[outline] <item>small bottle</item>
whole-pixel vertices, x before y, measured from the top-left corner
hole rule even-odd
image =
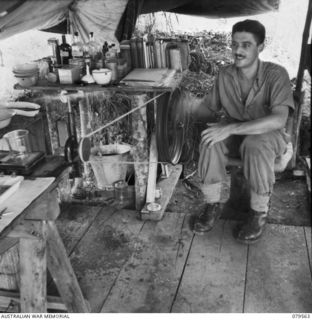
[[[127,182],[123,181],[124,180],[120,180],[114,183],[114,192],[115,198],[118,202],[120,205],[125,203],[124,202],[127,200],[128,185]]]
[[[105,58],[106,60],[111,58],[111,45],[107,45],[107,50],[105,54]]]
[[[107,53],[109,49],[108,50],[108,45],[107,41],[105,41],[103,46],[102,49],[102,66],[105,66],[106,56]]]
[[[101,46],[95,41],[93,32],[90,32],[89,35],[89,40],[86,46],[87,46],[87,50],[89,55],[90,55],[91,61],[91,69],[93,69],[98,63],[98,61],[102,59],[101,48]]]
[[[111,70],[112,72],[111,83],[116,83],[118,79],[117,62],[117,55],[115,50],[114,49],[115,44],[112,44],[108,46],[108,52],[106,53],[105,62],[105,67]]]
[[[78,32],[75,32],[74,35],[74,41],[72,45],[72,57],[75,58],[83,58],[84,52],[84,48],[83,44],[80,40],[80,38]]]
[[[112,43],[111,46],[111,51],[110,49],[111,53],[111,57],[113,58],[117,58],[117,49],[114,43]]]
[[[66,37],[64,33],[62,36],[62,43],[59,47],[61,59],[61,64],[64,65],[68,65],[69,63],[69,59],[73,58],[72,57],[72,50],[71,46],[67,43],[66,42]]]
[[[108,51],[106,53],[106,59],[117,59],[117,49],[115,48],[115,44],[112,44],[108,46]]]

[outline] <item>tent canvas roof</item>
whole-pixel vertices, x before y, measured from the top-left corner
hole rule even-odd
[[[42,0],[0,0],[0,40],[21,32],[32,29],[36,29],[62,33],[67,33],[77,31],[85,42],[88,38],[88,32],[93,31],[98,41],[102,42],[106,41],[113,42],[130,37],[132,33],[137,17],[140,14],[164,11],[208,17],[213,18],[232,17],[257,14],[279,9],[279,0],[54,0],[50,1]]]

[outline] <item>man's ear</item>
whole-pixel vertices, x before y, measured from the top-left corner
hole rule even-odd
[[[260,54],[263,50],[264,48],[264,43],[263,43],[259,45],[258,46],[258,50]]]

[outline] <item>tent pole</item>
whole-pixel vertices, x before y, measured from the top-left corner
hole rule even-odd
[[[297,75],[296,86],[294,94],[295,104],[296,107],[294,117],[294,132],[293,143],[294,151],[293,156],[291,160],[291,168],[294,168],[296,165],[297,151],[298,153],[299,135],[300,127],[302,115],[303,96],[301,92],[304,73],[307,63],[306,65],[308,43],[309,35],[309,30],[311,25],[312,13],[312,0],[309,0],[308,8],[302,39],[301,53],[298,71]]]

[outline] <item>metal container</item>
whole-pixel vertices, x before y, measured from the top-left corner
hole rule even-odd
[[[16,151],[21,156],[26,155],[26,154],[31,152],[31,149],[29,139],[29,131],[27,130],[15,130],[5,134],[3,137],[7,142],[11,151]]]
[[[52,49],[53,58],[54,58],[57,65],[59,65],[61,64],[61,60],[59,48],[59,44],[57,39],[55,38],[51,38],[49,39],[48,40],[48,45],[50,45]]]

